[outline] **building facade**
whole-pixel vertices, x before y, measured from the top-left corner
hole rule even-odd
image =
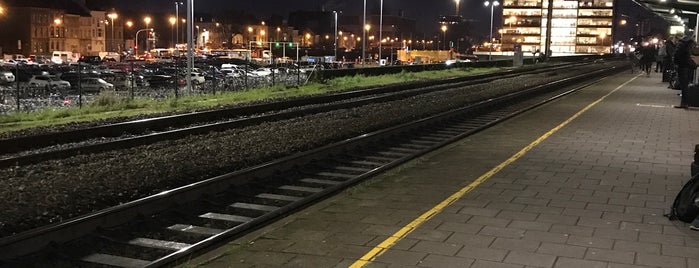
[[[579,1],[561,0],[553,0],[551,19],[551,35],[550,52],[561,54],[590,53],[594,54],[611,52],[613,19],[614,15],[613,6],[614,0],[583,0]],[[522,51],[529,52],[544,51],[546,46],[547,21],[548,13],[548,0],[503,0],[503,26],[500,31],[502,51],[513,51],[516,46],[520,46]]]

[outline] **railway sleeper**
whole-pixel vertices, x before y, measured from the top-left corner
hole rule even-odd
[[[303,198],[294,196],[266,193],[262,193],[255,196],[256,197],[262,199],[277,201],[294,202],[302,200],[302,199]]]

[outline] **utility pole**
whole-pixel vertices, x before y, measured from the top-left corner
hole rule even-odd
[[[551,51],[551,28],[552,24],[551,23],[552,19],[553,7],[553,0],[548,0],[548,7],[546,28],[545,45],[544,57],[545,61],[549,61],[549,57],[551,56],[550,49]]]
[[[365,49],[366,51],[366,31],[364,27],[366,26],[366,0],[364,0],[363,3],[363,23],[361,27],[362,33],[363,31],[362,40],[362,59],[361,57],[362,63],[361,62],[362,67],[364,67],[366,54]]]
[[[187,28],[187,68],[185,78],[186,76],[186,82],[187,90],[192,90],[192,81],[191,74],[193,66],[194,61],[193,38],[193,33],[194,11],[194,0],[187,0],[187,22],[186,20]]]

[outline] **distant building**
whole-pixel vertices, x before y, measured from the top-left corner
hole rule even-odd
[[[90,11],[77,1],[63,0],[44,1],[40,0],[6,0],[4,4],[6,9],[2,23],[6,25],[12,25],[11,29],[0,31],[0,45],[3,54],[43,55],[47,55],[56,50],[84,53],[86,49],[81,41],[80,28],[80,17],[90,17]]]
[[[582,0],[578,1],[554,0],[551,24],[551,53],[610,53],[612,40],[613,15],[613,6],[614,0]],[[500,32],[503,51],[512,51],[515,45],[520,45],[522,51],[533,52],[539,50],[544,52],[546,44],[546,28],[548,4],[548,0],[503,0],[503,27]]]
[[[469,51],[471,42],[470,34],[470,22],[459,15],[448,15],[446,16],[441,16],[437,19],[439,26],[439,34],[436,43],[439,45],[437,49],[452,50],[463,52]]]

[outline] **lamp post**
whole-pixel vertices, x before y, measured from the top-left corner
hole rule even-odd
[[[446,47],[446,32],[448,28],[446,25],[444,25],[441,27],[441,31],[442,29],[444,36],[444,38],[443,43],[444,41],[443,47],[446,51],[447,50]]]
[[[492,60],[492,44],[493,40],[492,36],[493,28],[493,13],[494,7],[499,5],[499,2],[497,1],[488,1],[484,2],[484,4],[487,8],[489,5],[491,10],[490,15],[490,25],[489,50],[489,55],[488,59],[491,60]]]
[[[110,51],[114,51],[114,44],[115,40],[114,31],[114,18],[115,20],[118,16],[117,12],[113,10],[107,15],[111,22],[111,39],[112,39],[110,43],[111,48]]]
[[[380,15],[379,30],[378,55],[378,59],[379,65],[381,65],[382,53],[382,47],[381,43],[382,37],[383,15],[383,0],[380,0]]]
[[[459,11],[460,0],[453,0],[455,1],[456,9],[456,16],[459,16],[460,10]]]
[[[177,18],[175,17],[171,17],[170,16],[169,21],[171,25],[171,40],[173,49],[176,45],[176,42],[174,32],[175,25],[177,22]]]
[[[183,44],[186,44],[187,33],[186,29],[187,25],[187,19],[184,18],[182,19],[181,20],[183,27],[183,35],[184,37],[182,38],[186,40],[183,40]],[[178,29],[179,31],[179,26]],[[179,40],[179,37],[178,38]]]
[[[362,63],[362,67],[364,67],[364,65],[366,54],[365,52],[366,48],[366,31],[363,31],[363,35],[361,39],[362,41],[362,59],[361,57]],[[366,0],[364,0],[363,3],[363,24],[361,25],[366,25]]]
[[[333,11],[335,21],[334,42],[334,61],[337,61],[337,56],[338,38],[338,13],[337,11]]]
[[[370,24],[365,24],[364,27],[362,43],[365,44],[366,44],[366,48],[369,50],[371,50],[370,46],[371,46],[370,40],[373,37],[369,36],[368,37],[371,26]],[[367,60],[363,58],[363,62]],[[371,53],[371,51],[368,52]]]
[[[131,30],[131,29],[133,26],[133,21],[129,20],[125,23],[125,24],[129,30],[129,34]],[[125,30],[124,32],[126,32]],[[129,37],[131,37],[130,35]],[[126,46],[125,47],[126,49]]]
[[[146,16],[145,18],[144,16],[144,21],[146,25],[146,28],[148,28],[151,21],[152,20],[150,16]],[[147,36],[146,41],[146,50],[144,51],[148,52],[150,50],[149,47],[149,37],[151,36]]]
[[[154,29],[150,28],[144,28],[146,29],[141,29],[136,32],[135,39],[135,47],[136,53],[134,54],[138,55],[138,36],[140,32],[145,31],[151,31]]]
[[[173,3],[175,4],[175,21],[173,24],[172,19],[170,21],[173,26],[175,29],[175,37],[174,41],[175,47],[179,40],[179,27],[175,27],[175,25],[179,21],[179,6],[183,4],[182,2],[177,2]]]
[[[199,46],[199,37],[200,39],[199,32],[199,27],[200,29],[199,25],[195,25],[194,27],[196,31],[195,38],[195,42],[194,46],[198,48]]]

